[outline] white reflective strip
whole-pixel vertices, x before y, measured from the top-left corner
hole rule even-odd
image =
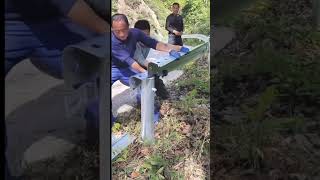
[[[205,42],[209,42],[210,44],[209,40],[210,42],[210,37],[208,36],[206,36],[202,34],[187,34],[180,36],[184,39],[197,39],[201,40]]]

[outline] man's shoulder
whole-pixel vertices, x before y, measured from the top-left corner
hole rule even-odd
[[[174,16],[174,14],[172,13],[167,16],[167,18],[175,17]]]
[[[140,36],[144,34],[143,33],[140,29],[134,28],[130,28],[129,31],[130,35],[136,36]]]
[[[130,32],[129,32],[131,36],[138,37],[144,37],[144,34],[142,30],[135,28],[130,28]]]
[[[135,28],[131,28],[130,27],[129,32],[135,33],[139,33],[141,31],[139,29]]]
[[[175,15],[172,13],[166,17],[169,18],[178,18],[176,17],[183,19],[182,15],[179,14]]]

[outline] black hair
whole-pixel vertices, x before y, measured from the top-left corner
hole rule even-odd
[[[142,30],[150,30],[150,25],[148,21],[146,20],[139,20],[135,23],[134,28],[136,28]]]
[[[129,27],[129,22],[126,16],[126,15],[118,13],[116,14],[114,14],[111,19],[111,23],[112,21],[111,25],[114,21],[124,21]]]
[[[176,6],[180,7],[179,3],[176,2],[171,5],[173,6],[178,5]]]

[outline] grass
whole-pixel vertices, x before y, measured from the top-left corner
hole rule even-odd
[[[161,110],[162,118],[155,130],[156,139],[153,145],[145,144],[140,140],[137,140],[134,145],[130,146],[126,151],[122,152],[119,156],[113,163],[114,170],[113,177],[115,179],[135,178],[142,179],[148,178],[153,179],[177,179],[198,178],[203,179],[208,176],[209,140],[209,110],[208,103],[209,95],[200,91],[196,91],[192,90],[194,84],[189,81],[190,72],[188,70],[189,66],[184,67],[185,73],[182,77],[178,79],[170,89],[181,89],[180,93],[175,95],[172,100],[167,100],[162,103]],[[137,118],[132,117],[139,117],[138,109],[129,115],[132,121],[128,122],[122,121],[120,131],[125,130],[140,136],[140,123]],[[198,78],[201,78],[208,83],[208,73],[198,73],[205,67],[204,63],[200,66],[199,63],[189,64],[193,69],[192,74],[197,74]],[[127,114],[122,119],[128,119]],[[182,95],[183,100],[180,99]]]
[[[225,179],[229,178],[240,179],[285,179],[296,174],[305,176],[311,179],[316,179],[316,174],[309,170],[319,166],[319,163],[314,163],[313,159],[317,157],[317,149],[315,145],[308,143],[307,135],[311,134],[318,138],[320,134],[315,132],[312,128],[317,121],[317,113],[311,110],[312,114],[304,112],[319,105],[319,92],[318,88],[320,77],[318,73],[319,63],[319,40],[310,23],[310,1],[299,1],[295,3],[291,1],[271,1],[260,1],[238,15],[232,25],[237,31],[235,40],[214,59],[218,72],[212,82],[212,109],[214,116],[214,123],[215,140],[211,149],[213,158],[212,167],[212,176],[217,179]],[[280,171],[280,175],[275,175],[274,171]]]
[[[233,21],[234,21],[234,17],[238,16],[241,12],[243,10],[251,6],[251,5],[260,0],[240,0],[236,1],[228,0],[223,0],[225,1],[220,1],[214,2],[213,9],[214,24],[223,25],[232,25]]]

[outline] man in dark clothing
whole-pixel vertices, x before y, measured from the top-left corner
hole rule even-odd
[[[29,58],[34,65],[42,71],[58,79],[62,79],[62,50],[68,45],[78,43],[86,39],[90,38],[110,32],[110,25],[107,21],[108,18],[101,17],[83,0],[30,0],[26,1],[20,0],[5,0],[5,76],[18,63]],[[5,180],[17,179],[10,174],[6,160],[5,169]],[[5,144],[7,147],[7,138]]]
[[[175,45],[179,45],[182,46],[183,44],[181,36],[183,33],[184,29],[183,18],[182,16],[178,14],[179,12],[180,5],[177,3],[173,3],[172,8],[172,12],[166,19],[166,29],[168,32],[168,43]]]

